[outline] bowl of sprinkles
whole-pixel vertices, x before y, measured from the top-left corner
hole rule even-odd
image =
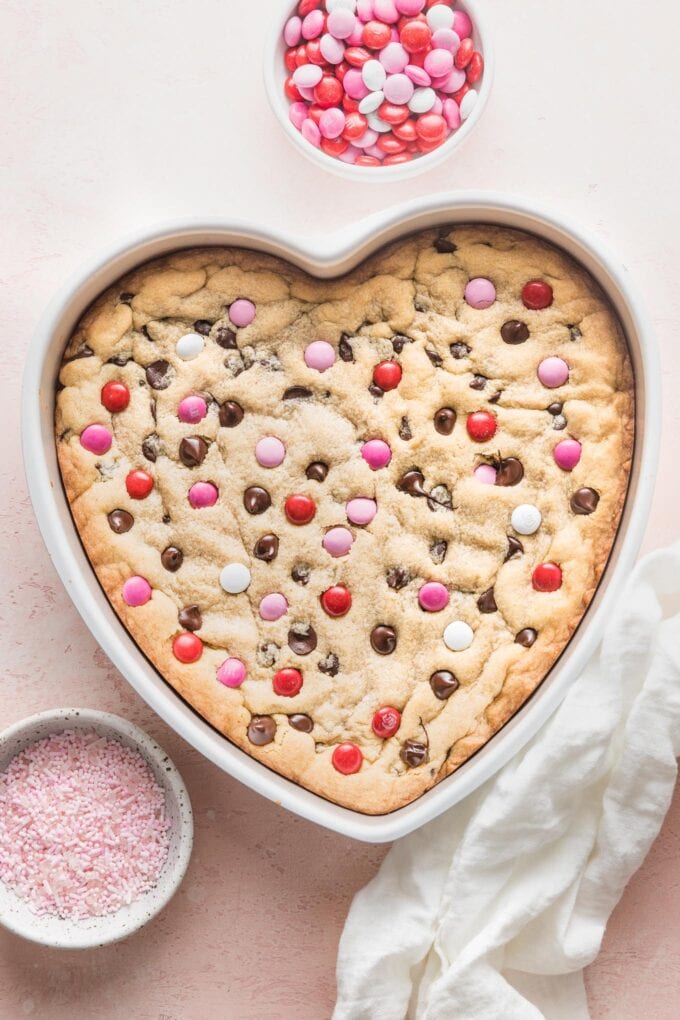
[[[15,724],[0,734],[0,923],[17,935],[54,948],[85,949],[115,942],[137,931],[166,905],[182,881],[191,854],[193,825],[190,801],[181,776],[164,751],[142,730],[115,715],[87,709],[63,709],[39,713]]]
[[[292,9],[287,3],[283,18],[273,28],[265,61],[265,81],[270,102],[289,139],[313,162],[342,176],[357,180],[396,180],[412,176],[439,164],[468,136],[480,117],[491,87],[491,53],[488,33],[475,6],[455,0],[301,0]]]

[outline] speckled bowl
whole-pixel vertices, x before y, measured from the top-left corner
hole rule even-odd
[[[0,733],[0,772],[7,768],[12,758],[31,744],[51,734],[70,729],[93,730],[102,736],[119,740],[122,744],[139,751],[147,761],[159,783],[165,789],[166,805],[171,823],[169,854],[156,886],[143,896],[112,914],[76,921],[50,915],[38,916],[11,890],[0,881],[0,923],[14,933],[34,942],[55,948],[72,949],[88,949],[115,942],[135,932],[161,911],[172,897],[181,883],[190,858],[193,841],[193,815],[186,787],[176,767],[158,744],[138,727],[114,715],[90,709],[73,708],[46,711],[22,720]]]

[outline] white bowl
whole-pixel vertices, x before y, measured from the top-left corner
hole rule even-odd
[[[476,87],[478,98],[471,114],[458,130],[452,133],[443,144],[432,152],[419,156],[408,163],[384,167],[363,167],[345,163],[328,155],[308,142],[289,120],[290,103],[284,92],[284,84],[288,74],[284,62],[286,47],[283,38],[283,27],[294,12],[294,0],[281,0],[282,13],[280,18],[275,18],[265,47],[264,60],[264,81],[270,105],[289,139],[312,163],[339,176],[364,183],[373,182],[382,184],[414,177],[440,164],[468,138],[481,116],[490,94],[494,68],[492,44],[488,25],[474,0],[462,0],[454,6],[469,13],[474,25],[473,42],[484,58],[484,74]]]
[[[139,899],[111,914],[79,920],[64,919],[51,915],[39,916],[5,884],[0,881],[0,923],[14,933],[34,942],[55,948],[70,949],[88,949],[115,942],[131,934],[143,926],[165,907],[181,883],[190,858],[193,840],[193,825],[191,805],[185,785],[177,769],[162,749],[142,730],[123,719],[111,714],[94,710],[73,708],[46,711],[17,722],[0,734],[0,772],[4,771],[15,756],[31,744],[51,734],[70,729],[93,730],[102,736],[116,739],[124,745],[139,751],[148,762],[157,781],[165,791],[166,807],[171,823],[169,853],[156,885]]]
[[[24,376],[22,411],[24,459],[30,494],[44,540],[70,596],[98,642],[138,693],[183,737],[217,765],[263,795],[310,820],[352,837],[371,842],[387,842],[419,827],[468,795],[510,759],[533,735],[555,709],[596,648],[612,604],[631,571],[642,539],[652,496],[660,433],[660,370],[654,337],[627,270],[603,244],[554,214],[523,201],[490,193],[457,193],[425,197],[382,211],[340,232],[301,240],[276,229],[238,221],[174,222],[110,246],[67,284],[45,313],[29,349]],[[593,602],[569,646],[531,699],[490,742],[463,766],[416,801],[386,816],[367,816],[333,804],[268,769],[225,739],[174,693],[140,651],[117,618],[98,584],[75,531],[59,474],[53,430],[55,386],[64,346],[83,311],[105,288],[139,263],[182,247],[227,244],[242,245],[286,258],[311,274],[326,278],[346,272],[385,243],[428,226],[468,222],[494,223],[529,231],[568,251],[596,278],[616,309],[628,339],[636,378],[636,439],[630,488],[615,547]]]

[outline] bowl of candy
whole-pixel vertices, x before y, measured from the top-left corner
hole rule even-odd
[[[16,935],[53,948],[86,949],[115,942],[135,932],[165,907],[180,885],[189,862],[193,839],[192,811],[186,787],[175,765],[149,735],[120,717],[91,709],[56,709],[26,718],[0,733],[0,923]]]
[[[481,116],[491,88],[492,60],[490,36],[478,8],[467,0],[301,0],[293,6],[286,0],[281,17],[274,23],[265,55],[265,84],[272,108],[291,142],[315,164],[344,177],[360,181],[384,182],[414,176],[441,163],[468,137]]]

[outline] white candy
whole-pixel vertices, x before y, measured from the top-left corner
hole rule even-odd
[[[542,515],[536,506],[531,504],[523,504],[516,507],[513,511],[511,517],[511,523],[513,528],[518,534],[525,535],[532,535],[538,530],[542,522]]]
[[[199,334],[191,333],[180,338],[176,345],[176,353],[182,360],[189,361],[193,360],[201,354],[204,348],[204,340]]]
[[[329,14],[336,10],[343,8],[355,13],[356,11],[356,0],[326,0],[326,9]]]
[[[363,115],[374,113],[382,104],[384,100],[384,92],[380,91],[373,92],[360,101],[359,106],[359,112]]]
[[[466,93],[460,104],[460,113],[462,120],[466,120],[469,117],[473,110],[478,98],[478,94],[476,90],[472,89]]]
[[[387,72],[381,63],[375,59],[371,59],[364,64],[362,70],[362,78],[365,85],[372,92],[377,91],[382,89],[387,79]]]
[[[245,565],[238,563],[230,563],[223,568],[220,574],[220,584],[224,591],[230,594],[238,594],[244,592],[249,586],[251,582],[251,574],[249,569]]]
[[[439,29],[448,29],[452,28],[454,21],[454,13],[452,9],[442,4],[438,4],[431,8],[427,14],[427,22],[433,33]]]
[[[321,67],[313,64],[304,64],[297,68],[293,73],[293,81],[298,88],[307,88],[312,89],[321,81],[323,74]]]
[[[470,647],[474,638],[474,633],[471,627],[463,621],[458,620],[451,623],[447,626],[444,632],[443,638],[446,645],[450,650],[457,651],[461,651]]]
[[[422,87],[415,90],[411,99],[408,104],[409,109],[413,112],[418,114],[425,113],[432,109],[436,101],[436,93],[432,88],[426,87]]]
[[[392,126],[384,121],[375,113],[370,113],[367,117],[368,124],[370,129],[379,133],[385,133],[392,130]]]

